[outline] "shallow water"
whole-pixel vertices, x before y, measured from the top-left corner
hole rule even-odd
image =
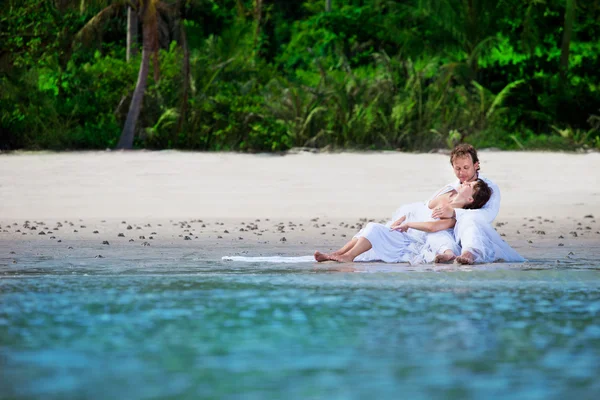
[[[476,399],[487,398],[547,399],[552,398],[595,398],[600,391],[600,263],[582,259],[557,265],[547,260],[535,260],[523,265],[494,264],[461,271],[453,267],[402,267],[377,264],[370,265],[237,263],[206,259],[190,253],[177,259],[113,260],[59,260],[47,257],[0,267],[0,398],[35,398],[76,399],[215,398],[424,398]]]

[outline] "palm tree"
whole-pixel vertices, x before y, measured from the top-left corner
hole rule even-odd
[[[128,47],[127,54],[128,60],[134,51],[137,33],[138,17],[141,22],[143,39],[142,54],[137,82],[135,87],[124,127],[116,149],[132,149],[137,122],[141,111],[147,82],[151,54],[154,54],[154,79],[159,80],[158,56],[159,44],[159,37],[163,30],[159,25],[159,13],[166,16],[176,14],[176,10],[181,8],[182,1],[178,1],[176,6],[160,0],[116,0],[111,2],[101,11],[92,18],[80,31],[78,35],[79,41],[88,42],[101,31],[101,27],[107,19],[115,15],[127,6],[128,12]],[[189,53],[184,49],[185,56],[184,63],[184,73],[189,74]],[[185,34],[182,30],[183,45],[187,46],[185,39]],[[80,4],[83,10],[86,2],[82,0]],[[95,2],[106,4],[107,0]],[[184,88],[184,103],[187,92]],[[188,84],[185,76],[184,81],[187,86]]]
[[[154,53],[154,70],[155,80],[158,80],[158,29],[157,6],[158,0],[140,0],[138,3],[139,8],[138,12],[142,22],[142,34],[143,38],[142,57],[136,86],[132,98],[124,127],[119,141],[117,145],[117,149],[132,149],[135,131],[138,118],[141,110],[146,87],[149,68],[150,55]]]

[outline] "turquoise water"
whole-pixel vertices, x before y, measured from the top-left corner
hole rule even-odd
[[[365,267],[359,272],[318,265],[262,265],[204,261],[196,265],[112,268],[110,263],[98,261],[86,268],[57,263],[41,268],[28,268],[0,278],[0,397],[15,399],[43,398],[58,399],[194,399],[198,398],[249,399],[315,398],[332,399],[395,398],[501,399],[598,398],[600,386],[600,272],[594,268],[560,269],[537,266],[442,272],[423,271],[397,272]]]

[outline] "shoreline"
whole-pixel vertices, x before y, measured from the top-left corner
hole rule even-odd
[[[447,156],[439,154],[376,153],[296,154],[285,156],[220,153],[168,152],[101,152],[0,155],[0,252],[6,256],[0,259],[6,267],[26,254],[34,258],[37,248],[62,260],[71,257],[68,247],[86,257],[121,253],[137,259],[171,248],[202,254],[212,260],[228,255],[309,255],[315,250],[327,251],[340,247],[358,231],[360,223],[386,221],[400,205],[426,199],[437,189],[454,179]],[[494,226],[507,242],[527,259],[600,261],[600,214],[600,154],[527,153],[521,152],[481,152],[480,157],[484,174],[500,186],[502,199],[501,209]]]

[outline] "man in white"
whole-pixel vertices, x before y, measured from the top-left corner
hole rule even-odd
[[[501,195],[498,186],[493,182],[479,173],[480,165],[476,150],[470,144],[462,144],[455,147],[451,153],[450,161],[458,180],[450,185],[457,187],[464,182],[469,182],[479,179],[485,181],[492,190],[492,195],[486,204],[480,209],[455,209],[450,206],[436,207],[432,213],[432,218],[456,218],[456,224],[454,228],[455,239],[462,248],[461,256],[456,257],[455,262],[461,264],[471,264],[485,262],[493,262],[498,260],[511,261],[525,261],[522,257],[506,244],[491,225],[499,212]],[[451,261],[451,257],[442,254],[436,258],[437,262]]]

